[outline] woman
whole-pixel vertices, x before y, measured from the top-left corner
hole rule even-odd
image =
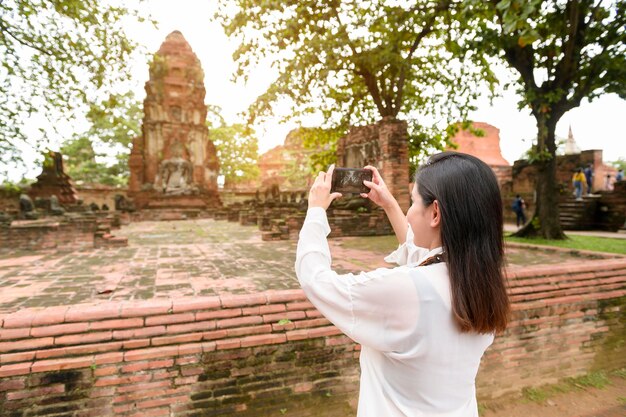
[[[365,181],[371,192],[362,195],[384,208],[401,246],[385,260],[398,263],[398,267],[354,274],[339,275],[331,270],[331,257],[326,237],[330,231],[325,211],[339,193],[329,193],[333,168],[319,174],[309,193],[309,210],[300,234],[297,252],[296,273],[307,296],[320,312],[354,341],[361,344],[361,378],[358,417],[421,416],[471,417],[478,416],[475,394],[475,378],[483,352],[492,343],[495,333],[506,329],[509,307],[503,275],[502,203],[496,179],[490,168],[474,156],[453,152],[444,152],[431,157],[428,163],[417,172],[411,196],[413,203],[405,216],[374,167],[365,167],[373,171],[372,182]]]

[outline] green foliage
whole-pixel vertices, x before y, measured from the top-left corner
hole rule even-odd
[[[337,128],[328,129],[318,128],[300,128],[298,132],[304,148],[313,152],[309,155],[309,172],[312,174],[322,171],[326,171],[331,164],[336,163],[336,149],[338,140],[347,133],[345,129]]]
[[[140,134],[140,124],[143,114],[140,103],[131,92],[123,94],[111,95],[104,100],[91,105],[87,115],[90,127],[87,131],[75,135],[69,140],[64,142],[60,150],[66,159],[65,170],[76,183],[104,184],[114,186],[122,186],[127,184],[129,174],[128,165],[128,160],[133,138]],[[110,152],[115,154],[114,162],[106,163],[102,161]]]
[[[450,1],[399,2],[390,0],[374,0],[363,2],[344,0],[298,0],[276,1],[254,0],[221,0],[217,15],[227,35],[241,42],[233,56],[238,66],[235,76],[244,80],[253,75],[257,64],[268,57],[278,72],[277,78],[248,109],[250,120],[272,116],[274,103],[284,98],[293,104],[294,110],[290,117],[298,118],[310,114],[320,115],[324,121],[321,127],[329,130],[328,135],[320,135],[311,141],[323,151],[311,161],[312,167],[325,167],[332,161],[336,134],[346,132],[347,126],[372,123],[382,117],[421,120],[414,127],[413,154],[418,154],[421,147],[441,146],[446,125],[465,119],[472,100],[476,98],[478,79],[491,79],[488,68],[462,65],[464,54],[451,39],[460,28],[459,14]],[[427,117],[438,122],[425,123]],[[233,13],[233,2],[238,6]]]
[[[0,125],[0,148],[5,166],[9,158],[15,160],[19,159],[18,142],[38,149],[40,144],[29,142],[26,137],[25,124],[32,123],[31,115],[36,115],[47,120],[47,126],[37,126],[43,132],[57,120],[73,118],[83,107],[97,101],[100,92],[110,90],[111,86],[128,79],[130,75],[129,59],[137,46],[126,36],[125,27],[130,21],[141,22],[145,21],[137,5],[144,0],[134,0],[130,2],[63,0],[50,1],[40,0],[7,0],[0,2]]]
[[[564,113],[580,105],[583,98],[590,101],[604,94],[614,93],[626,99],[626,4],[624,0],[594,3],[590,1],[506,0],[465,0],[462,15],[468,24],[460,43],[462,47],[477,53],[470,55],[474,63],[488,69],[494,58],[505,62],[515,73],[514,85],[519,96],[519,109],[529,109],[537,121],[538,130],[536,143],[531,151],[530,156],[533,161],[543,167],[548,176],[555,176],[554,169],[546,170],[555,156],[557,147],[554,131],[557,123]],[[557,204],[557,200],[543,194],[553,192],[538,182],[537,194],[538,206],[545,204]],[[558,222],[553,219],[540,219],[540,223],[531,225],[542,234],[559,234],[561,230],[540,231],[541,224],[548,228],[558,227]],[[546,213],[559,213],[555,210],[543,210],[538,216],[542,216]]]
[[[209,112],[210,116],[207,123],[209,126],[209,137],[213,142],[217,151],[217,156],[220,162],[220,174],[224,176],[225,180],[225,184],[234,184],[254,179],[258,177],[260,173],[257,163],[258,157],[258,141],[253,130],[250,128],[241,124],[226,125],[224,120],[219,114],[219,108],[212,107]]]

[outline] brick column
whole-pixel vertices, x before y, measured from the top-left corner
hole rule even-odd
[[[379,128],[380,158],[378,167],[387,186],[398,202],[401,208],[406,212],[410,205],[409,182],[408,134],[406,121],[390,119],[384,119],[378,122]]]

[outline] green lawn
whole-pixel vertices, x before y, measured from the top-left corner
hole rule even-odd
[[[603,252],[622,254],[626,254],[626,239],[621,239],[574,235],[569,234],[567,240],[551,240],[536,238],[521,238],[505,236],[505,242],[511,242],[524,243],[529,244],[555,246],[565,248]]]

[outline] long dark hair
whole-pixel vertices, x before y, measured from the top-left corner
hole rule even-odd
[[[510,307],[503,272],[504,255],[503,240],[503,216],[502,201],[497,181],[493,171],[482,161],[470,155],[449,151],[433,155],[416,173],[417,190],[426,207],[438,200],[441,217],[441,236],[444,253],[450,275],[453,315],[462,332],[474,331],[480,333],[501,332],[506,328]]]

